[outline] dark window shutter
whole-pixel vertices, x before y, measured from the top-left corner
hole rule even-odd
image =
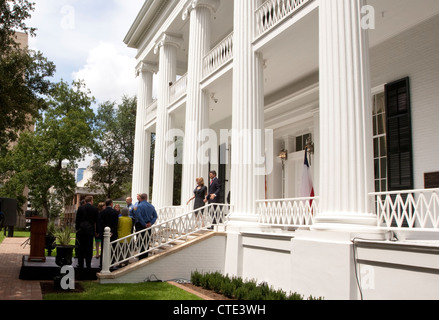
[[[412,144],[411,119],[410,94],[409,78],[406,78],[386,85],[385,89],[387,114],[388,166],[388,183],[389,191],[396,191],[413,189],[413,167]]]

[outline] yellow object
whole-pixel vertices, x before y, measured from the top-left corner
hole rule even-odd
[[[127,216],[121,216],[120,218],[119,216],[118,227],[118,239],[123,238],[132,234],[133,222],[132,218],[131,218]],[[130,242],[131,238],[132,237],[123,240],[127,240],[125,241]]]

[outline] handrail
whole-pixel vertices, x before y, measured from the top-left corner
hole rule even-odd
[[[193,234],[206,229],[212,226],[224,225],[228,223],[230,211],[230,205],[218,204],[211,204],[199,209],[194,210],[174,218],[152,226],[149,228],[134,233],[128,236],[110,242],[110,229],[106,228],[104,233],[102,270],[101,274],[109,274],[111,268],[135,258],[158,249],[178,240],[184,239]]]

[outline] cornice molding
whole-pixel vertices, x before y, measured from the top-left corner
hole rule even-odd
[[[191,11],[192,10],[198,7],[204,7],[209,9],[213,14],[217,11],[220,4],[220,0],[190,0],[188,4],[183,11],[182,18],[182,20],[186,20],[189,16]]]

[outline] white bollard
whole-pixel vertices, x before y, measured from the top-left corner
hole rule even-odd
[[[101,273],[104,274],[110,274],[111,249],[110,246],[111,229],[107,226],[104,231],[103,245],[102,252],[102,268]]]

